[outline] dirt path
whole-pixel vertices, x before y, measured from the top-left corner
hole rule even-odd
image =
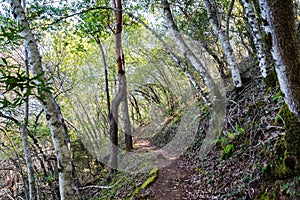
[[[180,158],[175,161],[170,165],[163,168],[159,169],[157,179],[151,184],[143,191],[141,191],[141,196],[145,196],[141,199],[154,200],[183,200],[188,199],[188,192],[183,187],[184,182],[189,179],[192,174],[192,172],[186,168],[184,162]],[[150,142],[145,139],[137,139],[135,145],[136,151],[151,151],[159,149],[154,146],[152,146]]]

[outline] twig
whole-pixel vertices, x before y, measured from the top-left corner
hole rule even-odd
[[[113,185],[111,186],[100,186],[96,185],[92,186],[94,185],[88,186],[87,186],[79,188],[73,188],[76,190],[83,190],[91,188],[104,189],[110,189],[114,187],[114,186],[118,184],[118,182]]]
[[[7,189],[4,190],[6,194],[9,198],[10,199],[14,200],[14,199],[7,191]]]
[[[256,145],[250,148],[255,148],[261,145],[263,145],[268,142],[279,137],[280,136],[284,136],[285,134],[285,132],[281,132],[277,134],[275,134],[267,139],[263,141],[258,141],[260,142]]]
[[[14,122],[19,125],[20,125],[19,119],[18,121],[16,118],[6,115],[1,112],[0,113],[0,117],[8,119]]]
[[[281,129],[282,129],[282,130],[286,128],[279,126],[274,126],[270,125],[265,128],[268,130],[272,128]]]

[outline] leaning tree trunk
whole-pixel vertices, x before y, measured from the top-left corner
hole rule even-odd
[[[173,37],[175,41],[179,47],[181,51],[189,61],[192,65],[199,73],[200,75],[203,79],[208,89],[212,94],[212,96],[214,96],[217,98],[222,98],[222,96],[213,79],[207,70],[202,64],[185,42],[178,30],[177,26],[175,25],[169,4],[170,3],[166,0],[161,0],[161,3],[163,6],[165,18],[167,25],[173,35]]]
[[[283,176],[296,174],[300,174],[300,121],[300,84],[299,80],[300,74],[300,45],[298,40],[293,9],[293,0],[259,0],[262,15],[267,19],[269,26],[267,30],[271,31],[273,45],[272,50],[272,54],[275,61],[275,67],[281,90],[284,94],[284,98],[287,106],[284,106],[281,113],[285,123],[286,134],[285,135],[284,145],[286,150],[282,153],[283,157],[283,161],[280,166],[279,175]]]
[[[257,54],[257,56],[259,63],[260,71],[264,79],[265,77],[266,79],[268,72],[269,69],[270,71],[270,65],[267,59],[267,51],[264,43],[262,38],[261,29],[260,31],[261,28],[255,15],[254,8],[253,4],[252,4],[251,0],[241,0],[243,5],[244,11],[247,17],[248,22],[251,27],[253,36],[253,39]]]
[[[56,101],[53,96],[51,92],[43,90],[40,99],[43,105],[46,114],[46,118],[48,122],[50,129],[54,146],[56,152],[58,172],[59,172],[59,186],[61,199],[74,199],[73,183],[72,170],[72,159],[71,155],[69,137],[65,127],[66,127],[63,120],[62,115]],[[47,80],[44,74],[40,53],[33,33],[27,20],[23,9],[20,0],[11,0],[10,3],[12,9],[12,13],[15,18],[20,25],[24,29],[21,34],[25,41],[25,48],[27,49],[29,62],[31,66],[31,71],[34,76],[41,75],[42,81],[46,83]]]
[[[218,37],[221,44],[223,50],[226,56],[227,61],[228,63],[231,67],[231,71],[232,77],[235,87],[241,87],[242,83],[239,70],[236,63],[236,59],[234,54],[233,49],[228,38],[226,35],[225,31],[222,29],[221,24],[221,20],[219,14],[218,14],[216,5],[214,1],[215,0],[204,0],[205,5],[207,12],[208,17],[213,30]]]

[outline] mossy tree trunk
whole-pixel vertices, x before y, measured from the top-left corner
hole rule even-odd
[[[299,174],[300,170],[300,90],[300,83],[299,79],[300,75],[300,45],[297,36],[293,7],[293,0],[259,0],[262,15],[268,22],[269,26],[269,30],[272,36],[272,54],[275,61],[275,67],[281,90],[284,94],[285,104],[280,113],[283,118],[286,131],[286,133],[283,139],[283,145],[278,145],[285,147],[281,153],[282,161],[277,161],[277,174],[281,177],[292,175]]]
[[[300,122],[294,113],[291,112],[286,104],[281,108],[280,114],[284,121],[285,125],[286,135],[282,138],[281,147],[279,151],[277,148],[277,153],[282,155],[279,157],[277,157],[276,164],[276,176],[283,178],[289,176],[299,175],[300,173]]]

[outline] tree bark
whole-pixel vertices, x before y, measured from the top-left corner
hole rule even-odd
[[[260,6],[262,13],[263,17],[267,19],[269,26],[267,30],[271,32],[272,36],[272,41],[273,45],[272,54],[275,61],[276,66],[275,67],[281,89],[285,96],[285,100],[290,110],[294,113],[300,118],[300,84],[299,80],[300,74],[300,47],[297,35],[295,20],[293,10],[293,1],[291,0],[282,1],[276,0],[270,0],[264,1],[260,0]]]
[[[254,7],[251,1],[249,0],[241,0],[243,5],[244,11],[247,17],[248,22],[251,27],[253,36],[253,39],[256,51],[257,56],[259,63],[260,71],[264,79],[265,77],[266,79],[269,69],[270,71],[270,65],[267,59],[267,51],[263,41],[261,32],[261,28],[255,15],[254,8]]]
[[[107,111],[108,121],[111,119],[109,119],[111,115],[110,113],[111,111],[110,104],[110,97],[109,90],[108,73],[106,61],[104,50],[100,40],[100,38],[96,37],[98,38],[95,38],[96,41],[98,45],[102,56],[102,60],[104,69],[105,81],[105,89],[106,95],[107,107]]]
[[[29,96],[25,97],[25,98],[24,119],[22,127],[22,141],[24,150],[24,156],[26,164],[28,177],[29,195],[29,199],[32,200],[38,199],[36,188],[34,170],[32,165],[32,161],[29,149],[28,134],[28,130],[29,110]],[[28,54],[26,48],[24,48],[24,65],[27,77],[28,79],[29,77]],[[28,80],[27,83],[27,88],[28,88],[29,84]],[[27,93],[28,89],[25,90]]]
[[[132,134],[131,129],[131,125],[129,113],[128,102],[127,88],[126,75],[124,78],[124,95],[122,103],[122,115],[124,119],[124,123],[125,139],[126,148],[127,150],[131,150],[133,149]]]
[[[221,20],[217,10],[216,4],[215,4],[214,0],[204,0],[205,5],[207,12],[208,17],[213,30],[218,37],[221,44],[223,50],[226,56],[227,61],[228,63],[231,67],[231,71],[232,79],[234,83],[235,87],[241,87],[242,83],[239,70],[236,63],[236,59],[231,45],[229,40],[221,26]]]
[[[277,172],[279,176],[300,175],[300,132],[299,128],[300,124],[300,84],[299,80],[300,74],[300,46],[297,34],[293,8],[293,0],[287,0],[284,1],[280,0],[259,0],[262,15],[268,21],[269,27],[266,29],[271,32],[272,38],[272,54],[275,61],[275,67],[281,90],[284,94],[284,97],[286,104],[281,110],[281,114],[284,120],[285,126],[284,146],[285,148],[284,152],[280,152],[283,156],[283,161],[280,160],[279,169]]]
[[[41,100],[46,114],[46,118],[51,131],[52,139],[56,153],[57,159],[57,164],[59,176],[59,186],[61,199],[74,199],[73,183],[72,170],[72,160],[70,148],[70,143],[68,133],[66,129],[66,125],[64,123],[63,118],[58,105],[51,92],[49,91],[43,91],[41,95],[44,97]],[[21,34],[25,41],[25,47],[28,51],[28,55],[29,63],[31,67],[31,71],[34,76],[38,75],[43,74],[41,77],[46,84],[47,80],[42,67],[42,63],[40,53],[33,33],[27,20],[23,9],[20,0],[11,0],[10,3],[12,9],[12,13],[17,22],[20,23],[21,27],[25,28]]]
[[[178,30],[177,26],[175,25],[168,1],[166,0],[161,0],[161,4],[163,5],[164,13],[166,22],[168,27],[172,33],[175,41],[179,47],[181,51],[189,61],[199,73],[200,75],[203,79],[208,89],[212,94],[212,96],[214,96],[218,98],[222,96],[219,90],[216,86],[213,79],[210,75],[206,68],[203,65],[191,50],[185,42]]]
[[[131,127],[128,110],[127,87],[125,71],[125,66],[124,53],[122,47],[122,26],[123,20],[122,13],[123,15],[122,8],[122,0],[111,0],[115,11],[116,20],[115,41],[115,51],[117,64],[119,85],[118,91],[115,97],[112,102],[110,121],[110,141],[111,139],[110,148],[110,161],[111,173],[113,173],[118,166],[118,162],[117,158],[118,154],[118,112],[120,103],[123,101],[123,115],[125,119],[124,121],[125,133],[125,140],[127,148],[132,149],[132,144]]]

